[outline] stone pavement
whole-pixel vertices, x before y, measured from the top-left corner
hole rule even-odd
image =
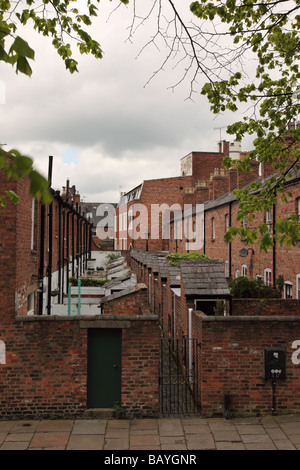
[[[53,420],[0,421],[0,450],[106,450],[110,451],[135,450],[183,451],[196,450],[300,450],[300,415],[283,415],[258,418],[223,419],[219,418],[172,418],[120,420],[116,419],[87,419]]]

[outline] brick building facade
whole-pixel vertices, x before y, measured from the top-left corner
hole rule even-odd
[[[146,248],[150,250],[157,250],[168,249],[169,238],[168,225],[169,220],[179,211],[183,208],[185,192],[197,185],[200,185],[202,180],[206,180],[215,168],[221,169],[224,156],[228,155],[230,146],[228,142],[223,142],[217,152],[192,152],[181,159],[180,176],[176,177],[149,180],[145,180],[140,185],[128,192],[122,194],[116,211],[115,232],[115,249]]]

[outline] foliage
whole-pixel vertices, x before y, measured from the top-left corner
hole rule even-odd
[[[185,261],[187,260],[192,261],[203,260],[207,260],[211,259],[208,256],[201,253],[193,252],[189,252],[191,253],[176,253],[168,254],[166,257],[169,262],[169,264],[175,266],[179,266],[181,261]]]
[[[121,256],[121,254],[117,253],[111,253],[107,255],[107,264],[108,264],[120,258]]]
[[[71,73],[78,71],[78,63],[73,57],[71,42],[75,41],[80,54],[91,54],[97,59],[103,56],[100,44],[86,31],[92,24],[92,18],[98,16],[98,7],[89,0],[82,2],[71,0],[65,0],[61,2],[54,0],[43,0],[39,3],[32,0],[11,3],[7,0],[2,0],[0,4],[0,60],[15,67],[16,73],[20,72],[31,77],[32,71],[30,62],[36,57],[34,51],[27,42],[17,34],[19,27],[29,24],[40,34],[52,38],[52,44],[64,62],[67,70]],[[120,2],[126,4],[129,0],[120,0]],[[66,43],[66,37],[70,41]]]
[[[29,157],[21,154],[16,150],[12,150],[8,153],[0,149],[0,170],[4,171],[7,179],[10,180],[16,180],[27,175],[30,181],[30,194],[37,199],[41,200],[45,204],[49,203],[53,200],[49,188],[49,181],[33,168],[33,160]],[[8,200],[15,204],[19,203],[19,196],[12,190],[6,190],[4,194],[0,194],[0,207],[6,207]]]
[[[81,287],[100,287],[102,286],[110,280],[107,279],[102,280],[90,278],[82,278],[81,281]],[[72,286],[78,286],[78,279],[74,277],[70,277],[69,281]]]
[[[281,298],[281,292],[277,289],[270,286],[265,286],[261,279],[249,279],[245,277],[239,277],[230,281],[229,286],[230,290],[234,297],[239,298]]]

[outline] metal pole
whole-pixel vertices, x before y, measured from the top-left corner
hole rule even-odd
[[[81,304],[80,306],[81,300],[81,281],[82,280],[78,279],[78,315],[80,315],[80,310]]]
[[[68,315],[72,314],[71,313],[71,287],[69,284],[68,293]]]

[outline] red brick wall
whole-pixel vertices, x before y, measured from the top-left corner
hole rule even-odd
[[[123,329],[122,338],[122,406],[126,407],[127,413],[131,416],[157,416],[159,407],[159,335],[157,322],[137,321],[139,322],[132,322],[132,328],[127,329]]]
[[[283,299],[232,299],[232,315],[244,316],[251,315],[266,315],[289,316],[300,316],[300,299],[291,299],[287,300]]]
[[[30,317],[24,317],[23,321],[2,322],[0,339],[6,343],[6,364],[0,364],[0,385],[1,397],[0,418],[14,418],[12,419],[30,417],[37,418],[43,416],[53,417],[58,416],[64,417],[83,414],[86,407],[86,361],[87,337],[86,330],[80,329],[78,321],[56,321],[54,317],[42,317],[38,318]]]
[[[286,380],[277,380],[276,405],[278,413],[288,413],[299,412],[300,380],[300,365],[293,363],[292,356],[295,352],[293,342],[300,339],[300,321],[278,320],[276,316],[272,321],[266,317],[261,321],[257,317],[240,319],[232,317],[210,317],[198,322],[197,336],[201,344],[201,403],[203,416],[222,415],[224,411],[224,394],[229,392],[231,399],[231,412],[236,416],[250,414],[271,414],[272,406],[272,388],[270,380],[264,378],[264,348],[277,347],[286,348],[286,361],[287,375]]]

